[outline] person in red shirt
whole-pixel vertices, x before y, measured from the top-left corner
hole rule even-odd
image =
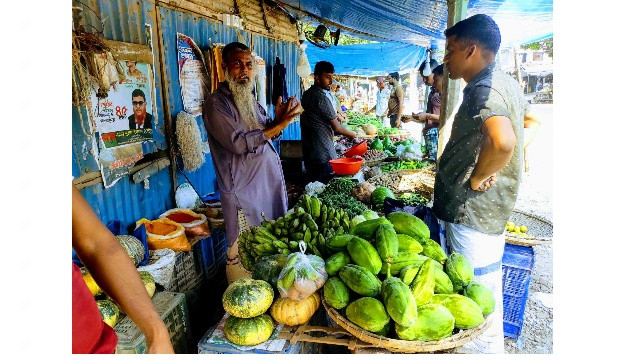
[[[174,353],[167,328],[156,310],[153,303],[147,293],[135,266],[110,230],[103,224],[78,190],[73,186],[72,193],[72,247],[84,265],[89,271],[101,289],[116,302],[139,328],[146,338],[147,346],[147,353]],[[115,353],[118,339],[113,329],[103,322],[95,301],[89,289],[82,278],[81,270],[72,262],[72,353]]]

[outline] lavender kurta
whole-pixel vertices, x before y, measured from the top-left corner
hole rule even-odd
[[[250,225],[257,226],[263,221],[260,212],[264,212],[267,219],[275,219],[285,214],[287,209],[287,200],[285,183],[280,160],[271,141],[266,138],[261,129],[249,131],[240,119],[240,115],[227,84],[222,82],[219,88],[206,98],[203,108],[203,119],[208,135],[208,139],[215,168],[227,235],[228,247],[232,246],[238,236],[238,223],[237,210],[242,209]],[[272,121],[261,106],[255,100],[256,114],[263,126]]]

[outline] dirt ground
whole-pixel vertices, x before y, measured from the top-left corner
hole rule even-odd
[[[534,246],[534,258],[535,264],[529,288],[529,294],[525,310],[525,316],[521,336],[516,340],[505,336],[505,352],[511,354],[553,354],[553,244]],[[523,181],[520,188],[516,209],[534,214],[553,222],[552,183],[552,170],[553,152],[552,134],[553,104],[533,104],[532,109],[541,122],[541,126],[534,140],[529,146],[527,153],[529,164],[529,171],[524,173]]]

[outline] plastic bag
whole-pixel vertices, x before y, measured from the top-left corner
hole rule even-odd
[[[189,237],[199,237],[201,236],[206,237],[211,236],[206,215],[196,213],[189,209],[175,208],[177,209],[171,209],[160,215],[160,219],[166,218],[176,222],[183,226],[185,230],[185,234]]]
[[[146,230],[148,247],[152,250],[155,250],[167,248],[176,251],[191,251],[191,246],[186,236],[184,227],[181,225],[169,219],[160,219],[151,221],[145,218],[142,218],[136,222],[136,228],[143,224]]]
[[[305,299],[323,286],[328,276],[325,269],[325,262],[320,256],[303,254],[306,250],[306,244],[301,240],[299,244],[300,252],[290,253],[277,281],[277,286],[281,297],[289,298],[293,300],[301,300]]]
[[[438,221],[431,207],[421,205],[416,207],[412,206],[407,206],[400,200],[394,199],[387,197],[384,201],[384,210],[385,216],[393,212],[400,211],[411,214],[423,220],[430,230],[430,237],[440,244],[439,236],[440,228]]]
[[[324,183],[317,181],[309,183],[305,186],[305,194],[307,194],[311,196],[315,194],[321,194],[324,190],[326,185]]]
[[[138,267],[138,271],[147,271],[154,277],[154,281],[165,288],[168,287],[173,275],[175,266],[176,254],[172,249],[162,249],[160,250],[150,250],[149,261],[147,265]]]
[[[414,160],[421,161],[423,156],[421,147],[419,143],[413,143],[406,146],[402,145],[398,145],[396,155],[401,160]]]

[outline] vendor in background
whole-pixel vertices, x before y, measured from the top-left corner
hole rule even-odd
[[[379,77],[376,79],[376,83],[378,90],[376,93],[376,104],[366,113],[370,113],[375,110],[376,119],[386,126],[389,126],[388,120],[386,116],[385,116],[388,109],[389,99],[391,92],[388,87],[387,88],[384,81],[384,77]]]
[[[80,192],[73,185],[72,190],[72,247],[99,287],[127,314],[140,330],[146,339],[147,354],[174,353],[169,334],[165,325],[147,292],[137,269],[114,235],[100,220]],[[81,270],[72,262],[72,354],[101,353],[115,353],[118,339],[113,329],[103,321],[95,300],[83,278]]]
[[[239,211],[245,215],[249,226],[258,226],[263,221],[262,212],[269,221],[283,216],[287,210],[287,196],[284,177],[279,156],[272,143],[302,110],[295,97],[289,97],[285,104],[279,97],[275,109],[275,120],[270,118],[263,107],[258,103],[253,93],[255,77],[253,68],[254,60],[248,47],[244,43],[232,42],[222,49],[222,67],[225,79],[214,92],[207,96],[203,106],[203,121],[208,134],[208,140],[213,160],[224,218],[228,246],[226,274],[229,283],[251,274],[243,270],[239,261],[237,238],[240,232]]]
[[[407,116],[402,117],[402,122],[408,122],[412,121],[425,124],[423,131],[423,135],[425,139],[426,157],[431,160],[436,161],[438,142],[438,137],[439,117],[441,105],[441,97],[443,81],[443,75],[444,65],[442,64],[434,68],[431,75],[433,84],[429,93],[426,109],[426,112],[411,115],[411,117]]]
[[[334,175],[328,160],[337,158],[333,137],[335,133],[345,136],[352,139],[356,138],[356,132],[346,129],[339,121],[335,108],[327,95],[333,80],[334,67],[330,62],[322,61],[315,64],[314,73],[314,84],[302,94],[301,103],[304,111],[300,117],[301,136],[304,162],[309,182],[316,181],[327,182]]]
[[[341,104],[336,94],[338,85],[336,84],[331,84],[331,90],[327,92],[330,95],[329,98],[332,103],[332,104],[336,110],[337,116],[340,122],[345,124],[348,120],[346,113],[342,110]]]
[[[389,73],[388,80],[392,87],[388,103],[388,114],[390,121],[391,127],[400,128],[401,126],[401,121],[400,117],[403,111],[404,91],[401,85],[398,72]]]
[[[423,107],[425,109],[427,108],[427,104],[429,97],[430,92],[434,84],[434,80],[433,71],[438,65],[437,61],[432,58],[429,62],[429,69],[427,69],[427,60],[423,61],[418,70],[423,82],[426,86],[426,91],[425,91]]]

